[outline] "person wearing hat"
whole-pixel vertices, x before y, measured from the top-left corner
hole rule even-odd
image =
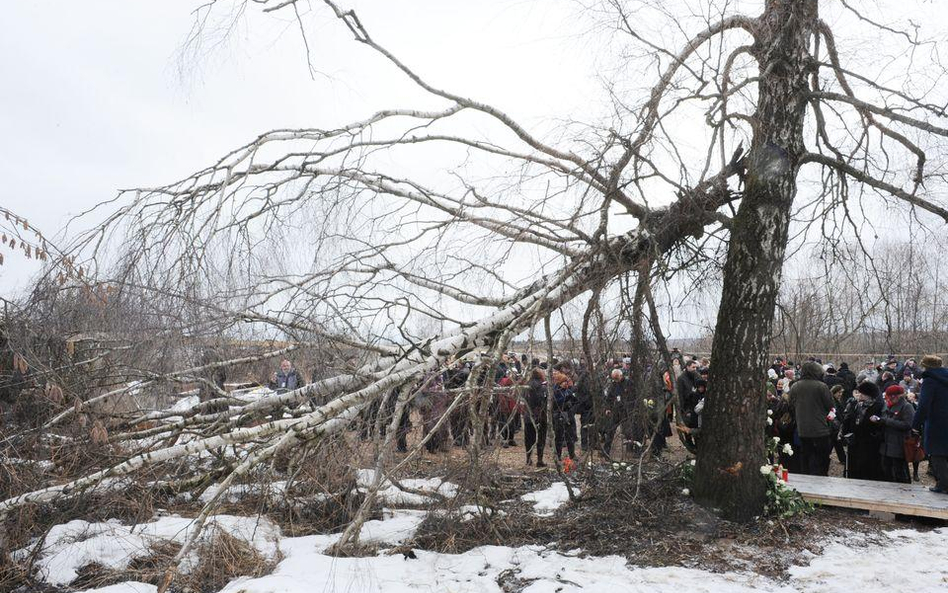
[[[838,376],[836,368],[832,364],[828,364],[825,369],[823,380],[831,390],[835,385],[845,386],[845,381],[842,377]]]
[[[870,418],[881,415],[884,404],[879,390],[874,382],[866,381],[858,385],[842,414],[838,438],[847,445],[847,454],[846,477],[854,479],[871,480],[882,480],[879,450],[883,437],[883,429],[881,424],[870,422]]]
[[[905,391],[906,395],[913,394],[917,394],[920,387],[919,383],[914,378],[910,369],[904,369],[899,385]]]
[[[918,366],[914,358],[908,358],[902,368],[902,374],[910,374],[914,378],[921,374],[921,370]]]
[[[944,369],[942,358],[932,355],[928,355],[922,358],[921,365],[925,370],[921,373],[922,383],[918,401],[918,408],[911,426],[916,433],[923,433],[923,447],[929,456],[931,468],[936,478],[936,485],[929,489],[935,492],[948,494],[948,369]]]
[[[682,416],[685,426],[692,429],[697,429],[699,426],[699,417],[696,408],[699,402],[705,397],[707,390],[707,381],[700,378],[695,381],[695,386],[693,390],[680,401]]]
[[[856,376],[849,368],[848,362],[841,362],[838,368],[837,376],[844,380],[844,393],[848,401],[857,385]]]
[[[864,369],[857,374],[856,381],[857,386],[867,381],[875,383],[879,377],[879,372],[877,369],[873,360],[866,361]]]
[[[903,483],[911,483],[911,478],[908,466],[904,453],[904,442],[911,429],[915,413],[914,407],[904,397],[904,390],[898,384],[888,386],[884,393],[885,406],[881,414],[877,414],[870,417],[870,422],[883,425],[883,441],[880,445],[880,454],[884,481]]]

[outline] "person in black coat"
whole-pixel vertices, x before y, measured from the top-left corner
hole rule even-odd
[[[847,400],[852,397],[852,393],[856,388],[857,385],[856,380],[856,376],[849,368],[848,363],[842,362],[839,366],[837,376],[843,380],[844,396]]]
[[[469,411],[466,406],[457,406],[449,418],[450,429],[454,444],[458,446],[466,446],[471,434]],[[456,392],[465,386],[470,375],[470,371],[464,362],[458,361],[446,372],[444,383],[445,389],[454,392],[449,395],[449,405],[457,397],[463,396]]]
[[[595,421],[592,398],[597,391],[597,377],[595,373],[590,372],[586,369],[581,367],[578,375],[575,392],[576,396],[576,403],[573,411],[580,416],[580,443],[583,451],[588,451],[591,446],[592,435],[589,433],[594,430]]]
[[[526,388],[526,411],[523,415],[524,429],[524,443],[526,454],[526,464],[531,465],[533,452],[536,451],[537,460],[536,467],[544,467],[543,457],[547,434],[547,417],[546,413],[547,387],[543,371],[538,368],[533,368]]]
[[[885,406],[880,415],[870,417],[870,422],[875,422],[883,425],[883,441],[880,445],[883,478],[888,482],[911,483],[911,479],[907,462],[904,453],[904,445],[905,439],[909,434],[914,418],[915,409],[904,397],[904,390],[899,385],[891,385],[884,393]]]
[[[840,463],[845,465],[846,459],[845,444],[838,438],[839,430],[841,427],[841,418],[839,417],[846,408],[851,396],[847,399],[844,395],[844,387],[839,384],[831,386],[831,394],[835,403],[835,408],[838,412],[837,417],[831,422],[833,445],[835,452]]]
[[[927,355],[921,360],[921,365],[925,370],[921,373],[922,385],[918,401],[918,408],[913,421],[913,430],[917,433],[923,433],[923,446],[929,456],[931,468],[936,478],[936,485],[929,489],[935,492],[948,494],[948,369],[944,369],[941,357]]]
[[[835,367],[831,365],[828,365],[824,372],[823,381],[831,390],[836,385],[840,385],[844,387],[846,382],[844,378],[839,375]]]
[[[781,443],[798,445],[795,441],[796,425],[795,410],[790,404],[788,393],[778,395],[775,390],[774,396],[768,406],[772,411],[773,427],[773,436],[778,436]],[[780,452],[780,463],[791,473],[797,473],[801,468],[800,455],[793,455]]]
[[[691,393],[681,399],[680,404],[684,423],[688,428],[697,429],[699,425],[698,420],[698,415],[695,409],[699,402],[705,397],[707,390],[707,381],[703,379],[699,379],[695,382],[695,386]]]
[[[570,374],[570,367],[565,363],[559,363],[552,372],[551,377],[553,381],[553,403],[552,407],[554,438],[554,450],[557,459],[562,459],[562,451],[565,446],[570,458],[576,459],[575,446],[576,439],[575,420],[575,406],[576,402],[575,389],[575,384]]]
[[[898,381],[895,376],[892,372],[886,370],[882,372],[879,378],[878,383],[879,388],[880,386],[880,391],[884,393],[888,388],[894,385],[898,385]]]
[[[597,422],[598,426],[601,450],[606,456],[610,456],[615,434],[617,429],[625,419],[623,411],[626,405],[631,405],[633,396],[633,388],[631,380],[625,377],[623,371],[619,368],[611,370],[610,379],[602,394],[601,419]]]
[[[871,480],[882,480],[879,448],[883,438],[883,428],[880,424],[870,422],[870,418],[882,414],[883,402],[875,382],[865,381],[858,386],[854,398],[849,400],[843,413],[838,436],[847,446],[847,462],[846,477],[854,479]]]
[[[700,378],[697,371],[698,367],[697,361],[692,360],[687,362],[683,371],[676,381],[676,393],[680,404],[683,398],[687,397],[694,389],[696,381]]]

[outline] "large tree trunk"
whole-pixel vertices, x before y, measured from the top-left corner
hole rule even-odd
[[[703,428],[696,469],[694,494],[700,503],[721,510],[726,517],[744,521],[762,513],[765,500],[765,481],[758,470],[765,461],[764,429],[766,414],[765,382],[773,317],[787,242],[791,207],[796,191],[796,176],[804,149],[803,130],[807,90],[808,43],[815,28],[816,0],[767,0],[764,14],[760,17],[753,52],[761,70],[755,132],[747,164],[744,195],[738,213],[733,220],[727,258],[724,268],[722,296],[713,340],[709,394],[704,413]]]

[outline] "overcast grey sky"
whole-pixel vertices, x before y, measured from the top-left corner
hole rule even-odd
[[[218,46],[214,26],[206,33],[204,48],[195,55],[180,53],[193,23],[197,1],[130,2],[126,0],[85,0],[74,2],[35,0],[8,4],[0,26],[0,76],[5,83],[0,96],[0,202],[52,235],[72,216],[114,195],[119,188],[152,186],[177,180],[269,129],[289,127],[328,127],[365,117],[383,107],[428,107],[431,103],[392,66],[358,44],[319,1],[302,16],[317,74],[310,78],[298,23],[289,16],[265,16],[253,2],[230,36]],[[436,85],[495,104],[521,121],[541,128],[559,117],[592,121],[608,110],[596,68],[606,59],[601,33],[591,33],[576,1],[442,0],[345,0],[342,4],[356,8],[374,37]],[[36,262],[8,256],[0,271],[0,296],[9,296],[23,288],[38,269]],[[920,22],[930,24],[945,7],[922,0],[868,2],[874,12],[907,10]],[[871,52],[876,39],[862,39],[852,48]],[[759,2],[738,3],[757,10]],[[837,17],[828,9],[823,16],[832,21]]]
[[[126,0],[84,0],[80,2],[38,1],[9,3],[0,24],[0,77],[4,83],[0,99],[0,177],[4,182],[0,202],[49,234],[55,233],[70,217],[115,194],[117,189],[162,184],[178,179],[264,131],[285,126],[329,126],[365,116],[381,107],[418,106],[418,93],[392,67],[357,45],[319,2],[304,16],[317,75],[310,79],[297,23],[259,14],[253,4],[225,44],[182,59],[180,51],[193,24],[194,1],[130,2]],[[599,90],[591,79],[589,63],[596,56],[576,27],[566,27],[578,8],[575,3],[441,0],[402,2],[368,0],[349,3],[401,57],[440,84],[493,102],[528,121],[569,115]],[[38,269],[37,263],[9,256],[0,270],[0,295],[7,296],[22,288]]]

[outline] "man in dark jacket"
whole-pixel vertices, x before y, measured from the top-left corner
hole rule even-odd
[[[942,358],[932,355],[927,355],[921,360],[921,365],[925,370],[921,374],[923,381],[918,402],[918,406],[913,423],[913,430],[917,432],[925,431],[923,445],[930,458],[930,463],[937,480],[936,485],[929,489],[935,492],[948,494],[948,369],[944,369]]]
[[[633,404],[632,385],[631,380],[625,377],[622,369],[613,369],[603,395],[601,415],[602,419],[598,420],[599,430],[600,447],[606,456],[611,455],[611,449],[617,428],[625,419],[624,409]]]
[[[839,366],[837,376],[843,379],[844,397],[848,399],[853,396],[852,392],[855,390],[857,385],[856,380],[856,376],[849,368],[848,363],[842,362]]]
[[[845,386],[845,380],[837,374],[837,371],[833,365],[828,365],[826,368],[823,380],[832,391],[832,386],[838,385]]]
[[[823,370],[821,364],[814,362],[805,362],[801,368],[801,378],[793,383],[790,392],[790,404],[794,408],[798,434],[800,438],[801,473],[826,476],[829,468],[829,456],[832,449],[830,422],[833,418],[834,402],[829,389],[822,379]]]
[[[576,403],[573,411],[580,416],[580,442],[582,451],[588,451],[594,438],[589,432],[594,430],[595,422],[592,397],[598,395],[597,378],[596,374],[580,366],[576,386]]]
[[[694,390],[696,381],[700,378],[697,371],[698,367],[697,361],[692,360],[687,362],[682,373],[677,379],[676,384],[676,388],[679,406],[684,409],[683,401],[689,397]]]

